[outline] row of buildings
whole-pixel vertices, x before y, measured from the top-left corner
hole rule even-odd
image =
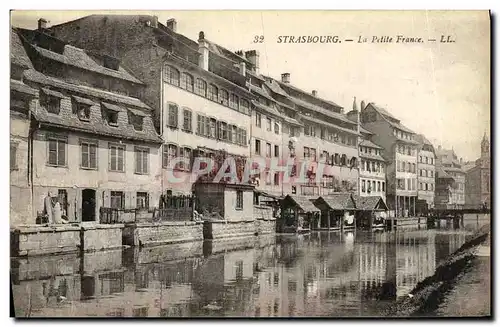
[[[298,175],[298,165],[304,161],[312,162],[307,173],[309,181],[302,183],[283,183],[283,174],[266,172],[254,180],[259,193],[274,196],[293,194],[306,196],[348,192],[363,196],[381,196],[398,216],[414,215],[422,207],[464,205],[468,199],[475,204],[489,201],[489,146],[483,141],[482,154],[469,178],[482,183],[474,184],[474,197],[466,197],[465,174],[453,151],[436,150],[427,139],[404,126],[395,116],[374,103],[361,102],[359,110],[355,99],[349,112],[334,102],[321,98],[316,91],[309,92],[294,86],[289,73],[283,73],[279,79],[259,74],[259,52],[254,50],[233,52],[211,41],[200,31],[197,42],[178,33],[175,18],[161,24],[156,16],[136,15],[92,15],[48,28],[45,19],[40,19],[36,30],[13,28],[11,32],[11,225],[33,224],[38,213],[43,211],[46,196],[58,197],[62,212],[70,221],[96,221],[101,207],[122,208],[140,208],[157,207],[163,194],[191,194],[192,183],[174,183],[168,174],[184,177],[192,174],[191,164],[196,157],[217,157],[221,152],[241,158],[261,157],[265,160],[295,158],[296,165],[288,168],[292,177]],[[319,183],[316,178],[316,162],[327,164]],[[179,155],[189,160],[172,168],[169,163]]]

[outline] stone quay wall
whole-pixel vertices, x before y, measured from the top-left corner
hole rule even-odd
[[[203,239],[215,239],[235,237],[254,236],[256,232],[255,220],[228,221],[226,220],[215,220],[211,221],[204,221],[203,228]]]
[[[275,217],[270,219],[257,219],[255,222],[256,231],[257,235],[269,234],[277,232],[276,231],[276,221]]]
[[[137,223],[127,224],[124,229],[123,240],[125,245],[136,246],[153,246],[173,243],[203,240],[203,226],[201,222],[188,221],[184,222],[170,222],[148,223]]]

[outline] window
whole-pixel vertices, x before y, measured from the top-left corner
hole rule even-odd
[[[49,138],[48,143],[48,164],[54,166],[66,166],[66,148],[67,140],[63,139],[53,138]]]
[[[237,190],[236,193],[236,209],[243,209],[243,191],[239,190]]]
[[[276,145],[274,147],[274,155],[275,157],[279,157],[279,147],[280,146]]]
[[[228,140],[228,131],[227,127],[228,127],[226,122],[219,121],[218,124],[219,129],[218,138],[221,140]]]
[[[260,155],[261,151],[260,140],[256,139],[255,142],[255,153]]]
[[[260,128],[261,126],[261,114],[257,112],[256,113],[256,117],[255,115],[256,121],[256,126]]]
[[[203,136],[206,135],[205,128],[205,121],[206,117],[198,113],[197,116],[197,129],[196,133]]]
[[[169,168],[169,166],[170,162],[177,156],[177,146],[173,144],[169,144],[166,146],[164,146],[163,159],[163,168]],[[170,167],[170,168],[174,168],[175,167]]]
[[[229,104],[230,108],[232,108],[238,110],[239,108],[239,97],[237,95],[233,94],[230,95]]]
[[[135,150],[135,173],[140,174],[148,174],[149,172],[149,149],[147,148],[142,148],[136,147]]]
[[[361,188],[362,192],[366,192],[366,181],[364,180],[360,181],[362,182],[362,190]]]
[[[180,74],[178,70],[171,66],[167,66],[169,65],[165,66],[165,79],[168,83],[179,86],[179,80]]]
[[[182,73],[181,80],[181,88],[185,89],[191,92],[195,91],[194,90],[194,81],[193,76],[187,73]]]
[[[401,171],[404,172],[405,170],[406,164],[407,163],[403,162],[401,164]]]
[[[124,209],[125,204],[124,197],[124,193],[120,191],[111,191],[110,200],[110,204],[111,208],[120,209]]]
[[[385,192],[385,182],[382,182],[382,192]]]
[[[115,145],[111,145],[109,146],[110,150],[110,163],[109,167],[110,171],[114,171],[123,172],[124,170],[124,155],[125,147],[123,146]]]
[[[243,129],[242,130],[242,143],[241,145],[246,147],[247,143],[247,131]]]
[[[304,159],[309,159],[310,157],[310,149],[308,147],[304,147]]]
[[[228,106],[229,104],[229,94],[227,90],[221,89],[219,93],[220,100],[219,102],[223,105]]]
[[[136,197],[136,208],[140,209],[141,208],[149,208],[149,197],[147,192],[137,192]]]
[[[268,143],[266,145],[266,157],[271,157],[271,145],[272,144]]]
[[[274,175],[274,185],[278,186],[279,184],[279,179],[280,175],[279,177],[279,172],[276,172]]]
[[[267,124],[267,131],[271,131],[272,129],[272,122],[271,118],[268,117],[266,120]]]
[[[188,109],[184,109],[183,112],[183,130],[191,132],[192,130],[192,112]]]
[[[428,187],[428,183],[425,183],[425,189],[426,191],[429,190]]]
[[[92,169],[97,169],[97,144],[94,142],[81,141],[80,145],[81,147],[81,168]]]
[[[236,143],[237,133],[237,127],[234,125],[228,125],[228,141],[234,143]]]
[[[279,134],[279,126],[278,122],[275,122],[274,125],[274,130],[275,134]]]
[[[423,190],[423,183],[420,182],[419,185],[419,190]]]
[[[216,138],[217,136],[217,122],[215,118],[212,118],[208,119],[208,117],[205,122],[206,135],[212,138]]]
[[[377,170],[375,171],[380,172],[381,172],[381,167],[380,162],[377,162],[377,166],[376,168]]]
[[[203,80],[199,78],[196,80],[196,84],[195,93],[204,97],[208,96],[207,95],[207,83]]]
[[[425,163],[428,164],[429,162],[428,163],[429,159],[428,157],[425,157]]]
[[[211,100],[218,102],[219,94],[219,92],[217,86],[210,84],[208,90],[208,98]]]
[[[179,127],[178,126],[178,106],[175,104],[170,104],[168,105],[169,109],[168,122],[168,126],[175,128]]]
[[[405,190],[405,179],[397,179],[397,189],[401,190]]]
[[[296,186],[292,186],[292,194],[296,194],[297,192]]]
[[[434,171],[431,170],[430,173],[431,176],[429,177],[434,177]]]
[[[248,100],[244,99],[241,99],[240,102],[240,111],[248,115],[250,106]],[[260,125],[259,126],[260,128]]]
[[[379,181],[377,181],[377,191],[380,192],[381,190],[381,182]]]
[[[187,147],[182,148],[181,146],[179,149],[179,157],[183,158],[185,160],[178,162],[177,168],[181,170],[185,170],[190,171],[191,167],[191,163],[192,149]]]
[[[341,157],[341,164],[342,166],[346,166],[347,162],[347,157],[344,153]]]
[[[56,96],[52,96],[44,93],[42,92],[40,96],[40,102],[42,106],[46,108],[47,112],[55,114],[59,114],[60,110],[60,98]]]
[[[143,116],[138,115],[130,113],[129,116],[129,120],[132,125],[133,125],[134,129],[138,131],[142,131],[143,127]]]
[[[74,105],[75,108],[75,112],[80,120],[85,121],[89,121],[90,119],[90,106],[86,104],[75,102]]]
[[[12,142],[10,144],[10,170],[15,170],[18,168],[17,165],[17,155],[18,143]]]
[[[416,164],[414,163],[412,163],[412,168],[411,172],[414,173],[416,173]]]
[[[108,123],[108,125],[113,126],[118,126],[118,111],[113,110],[109,109],[106,109],[106,119]]]

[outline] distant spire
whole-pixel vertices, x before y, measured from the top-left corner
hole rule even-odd
[[[352,110],[353,109],[355,111],[357,111],[356,97],[354,97],[353,104]]]
[[[486,131],[484,132],[483,141],[488,141],[488,139]]]

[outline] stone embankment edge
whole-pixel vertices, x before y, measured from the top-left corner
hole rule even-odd
[[[471,265],[477,247],[486,240],[490,232],[490,225],[488,224],[481,228],[472,235],[466,238],[466,242],[437,267],[434,274],[419,282],[409,294],[409,296],[402,298],[384,312],[384,316],[393,317],[426,316],[432,316],[432,314],[441,302],[446,292],[452,288],[457,277]]]

